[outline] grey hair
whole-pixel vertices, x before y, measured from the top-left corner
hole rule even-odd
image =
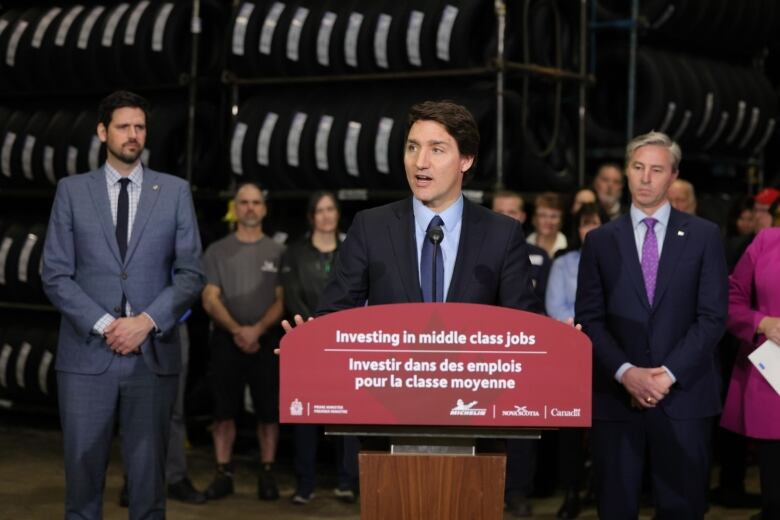
[[[643,146],[652,145],[659,146],[665,148],[671,153],[673,161],[672,168],[672,172],[678,172],[680,163],[682,158],[682,152],[680,146],[664,133],[655,131],[637,136],[630,141],[626,147],[626,153],[625,157],[626,167],[628,167],[632,156],[636,150]]]

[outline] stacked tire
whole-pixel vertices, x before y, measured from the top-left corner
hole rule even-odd
[[[579,5],[574,2],[561,2],[557,0],[528,0],[521,3],[509,3],[507,11],[507,24],[505,36],[505,55],[508,60],[520,63],[531,63],[542,66],[561,68],[569,70],[579,70],[579,36],[578,29]],[[495,55],[495,42],[491,42],[490,56]]]
[[[485,64],[490,55],[490,44],[496,25],[492,0],[434,0],[427,2],[415,2],[403,0],[381,0],[374,2],[359,0],[254,0],[241,2],[233,16],[228,43],[228,66],[235,74],[242,77],[297,75],[319,75],[454,68]]]
[[[519,100],[521,108],[515,117],[519,120],[508,129],[519,129],[515,135],[511,134],[507,136],[508,142],[522,143],[519,157],[515,154],[515,169],[508,169],[505,181],[506,186],[515,190],[535,192],[547,191],[566,192],[575,189],[577,180],[577,138],[576,123],[567,114],[573,110],[567,110],[552,90],[534,89],[527,95],[525,100]]]
[[[751,56],[775,39],[780,21],[780,5],[774,0],[710,0],[706,2],[691,0],[641,0],[639,17],[645,27],[647,41],[659,44],[674,43],[677,48],[683,47],[708,53],[716,51],[718,55]],[[599,17],[609,19],[629,17],[630,3],[623,0],[599,0]]]
[[[105,148],[96,135],[97,115],[95,109],[82,106],[59,107],[48,104],[43,106],[13,108],[0,106],[0,186],[20,188],[52,188],[59,178],[97,169],[105,161]],[[146,146],[142,158],[144,164],[156,170],[182,175],[185,161],[187,112],[185,100],[161,97],[153,100]],[[215,107],[204,104],[197,109],[194,177],[205,182],[212,176],[219,149],[211,144],[217,116]]]
[[[271,189],[359,188],[376,189],[404,189],[408,186],[403,168],[403,150],[410,105],[430,98],[430,89],[392,89],[375,85],[358,91],[323,89],[316,90],[288,89],[283,93],[259,94],[249,98],[241,105],[230,139],[229,150],[230,169],[237,178],[256,181]],[[450,98],[468,107],[477,120],[482,138],[477,162],[474,168],[476,186],[489,186],[496,172],[495,128],[496,119],[494,89],[491,85],[467,85],[459,88],[450,84],[438,84],[431,88],[442,98]],[[510,134],[519,136],[519,130],[515,129],[520,111],[517,94],[507,93]],[[518,146],[507,147],[508,164],[513,168],[512,157],[517,156]]]
[[[102,2],[90,5],[67,3],[52,6],[0,11],[0,90],[12,91],[78,89],[97,89],[128,85],[147,85],[176,84],[190,69],[190,24],[192,4],[190,0],[155,2],[148,0],[136,0],[132,2]],[[201,1],[202,37],[210,42],[222,41],[221,33],[224,9],[217,0]],[[203,52],[200,67],[203,72],[219,68],[220,53],[212,45]]]
[[[362,1],[276,0],[243,1],[232,17],[228,57],[230,69],[240,77],[296,75],[318,75],[459,68],[485,65],[496,56],[496,18],[493,3],[489,0],[435,0],[427,2],[415,2],[399,0]],[[508,9],[505,57],[514,61],[528,60],[539,65],[574,67],[576,62],[576,24],[572,23],[573,11],[554,0],[532,0],[526,8],[513,5]]]
[[[16,401],[31,404],[56,405],[57,387],[54,366],[56,356],[57,334],[56,329],[50,325],[44,326],[29,324],[28,326],[10,325],[0,326],[0,396]]]
[[[7,220],[0,221],[0,301],[42,304],[48,302],[42,290],[42,285],[40,276],[43,245],[46,232],[46,226],[42,221],[30,223],[19,221],[11,221]]]
[[[683,54],[648,48],[639,48],[637,55],[637,98],[635,116],[635,134],[654,130],[663,131],[685,146],[687,151],[714,153],[739,157],[751,157],[761,153],[775,130],[777,122],[777,95],[765,74],[760,69],[730,64],[688,54]],[[621,145],[624,141],[626,104],[625,89],[614,88],[624,83],[628,59],[627,50],[613,49],[600,54],[597,63],[597,85],[591,94],[588,133],[594,144],[609,146]]]

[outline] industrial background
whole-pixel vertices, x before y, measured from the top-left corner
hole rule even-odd
[[[97,168],[106,156],[95,134],[97,101],[118,87],[140,93],[152,102],[144,164],[191,181],[204,246],[228,232],[224,219],[232,185],[245,180],[257,181],[268,191],[269,215],[263,225],[267,233],[297,237],[306,229],[305,200],[314,189],[333,189],[342,203],[342,229],[346,229],[354,212],[408,195],[402,152],[408,106],[424,99],[454,99],[473,111],[483,135],[475,179],[467,187],[467,197],[486,202],[493,191],[505,187],[529,195],[552,190],[570,198],[578,187],[588,185],[600,162],[621,160],[627,137],[654,129],[668,133],[683,146],[682,176],[696,187],[700,214],[726,228],[729,209],[739,198],[780,183],[780,157],[777,127],[780,77],[780,3],[775,0],[198,0],[0,1],[0,446],[0,518],[47,518],[61,515],[63,491],[54,370],[58,314],[42,294],[39,270],[47,220],[57,179]],[[206,365],[208,321],[201,308],[188,320],[192,342],[186,402],[195,478],[210,471],[210,406]],[[277,518],[358,518],[357,506],[323,503],[303,513],[288,506],[237,500],[196,507],[172,506],[170,516],[180,518],[265,514]],[[537,475],[538,495],[554,495],[554,469]],[[250,419],[241,449],[249,466],[254,443]],[[290,443],[283,430],[280,462],[289,464]],[[537,509],[539,518],[554,518],[554,501]],[[119,485],[119,469],[113,469],[106,500]],[[715,507],[708,518],[743,518]],[[323,449],[323,473],[333,473],[331,456]],[[107,507],[108,516],[126,514]],[[596,518],[591,508],[581,518]]]

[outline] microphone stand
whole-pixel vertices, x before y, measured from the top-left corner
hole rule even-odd
[[[438,245],[434,240],[434,245],[432,253],[432,301],[437,303],[437,293],[436,289],[437,289],[436,265]]]

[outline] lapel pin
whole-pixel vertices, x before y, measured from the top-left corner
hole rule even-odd
[[[156,184],[152,186],[152,188],[155,192],[156,191],[159,189],[159,185]]]
[[[680,230],[678,230],[677,235],[679,236],[683,236],[685,235],[684,231]]]

